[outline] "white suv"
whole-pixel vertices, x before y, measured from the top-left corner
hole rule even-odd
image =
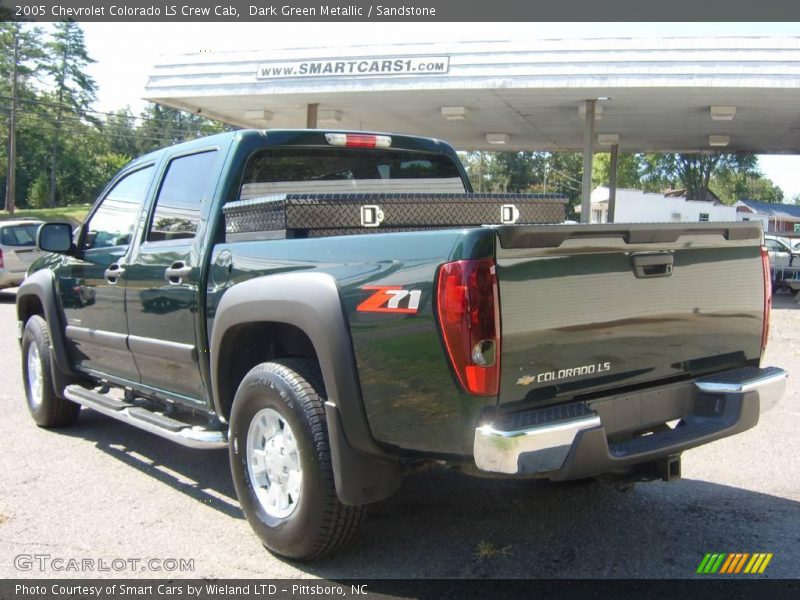
[[[0,221],[0,289],[18,286],[25,277],[28,266],[37,258],[43,254],[36,246],[36,237],[39,226],[44,222],[34,219]]]

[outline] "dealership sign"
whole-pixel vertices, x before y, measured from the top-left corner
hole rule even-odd
[[[377,76],[410,75],[429,75],[446,74],[449,70],[449,56],[423,56],[409,57],[381,57],[367,58],[308,60],[259,63],[257,70],[256,77],[263,80],[285,78],[331,76]]]

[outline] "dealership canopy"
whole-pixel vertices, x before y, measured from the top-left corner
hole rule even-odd
[[[449,141],[460,149],[578,150],[584,147],[584,100],[597,99],[595,131],[607,144],[617,140],[621,151],[685,151],[721,148],[767,153],[800,153],[800,37],[683,38],[496,41],[284,49],[192,54],[166,58],[153,67],[144,95],[148,99],[244,127],[306,127],[310,106],[315,108],[318,127],[388,131],[435,136]]]
[[[244,127],[312,127],[396,132],[436,137],[449,141],[458,149],[584,151],[583,215],[589,215],[592,152],[603,147],[616,151],[740,151],[800,154],[800,37],[679,37],[675,38],[628,38],[424,43],[203,53],[166,58],[154,66],[144,94],[146,99]]]

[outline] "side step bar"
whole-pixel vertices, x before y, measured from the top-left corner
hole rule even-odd
[[[100,413],[184,446],[199,449],[213,449],[226,448],[228,444],[226,431],[205,428],[200,426],[193,426],[164,415],[99,393],[76,385],[71,385],[64,389],[64,394],[67,399]]]

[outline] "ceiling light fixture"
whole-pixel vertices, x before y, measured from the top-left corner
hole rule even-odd
[[[708,144],[713,147],[725,147],[729,145],[730,141],[730,136],[726,135],[709,135]]]
[[[619,143],[619,134],[611,134],[607,133],[605,134],[598,134],[597,139],[597,143],[600,145],[614,145]]]
[[[341,122],[342,118],[342,112],[338,110],[329,109],[325,110],[319,110],[317,116],[318,122],[322,122],[335,123]]]
[[[464,120],[467,118],[469,111],[467,107],[461,106],[444,106],[440,108],[442,117],[448,120]]]
[[[250,120],[269,121],[273,118],[273,113],[269,111],[263,110],[245,110],[244,113],[244,118]]]
[[[712,120],[721,121],[729,121],[734,119],[736,114],[736,106],[730,106],[712,105],[710,108],[710,113]]]
[[[511,137],[507,134],[501,133],[487,133],[486,136],[486,141],[490,144],[496,145],[500,145],[508,143]]]

